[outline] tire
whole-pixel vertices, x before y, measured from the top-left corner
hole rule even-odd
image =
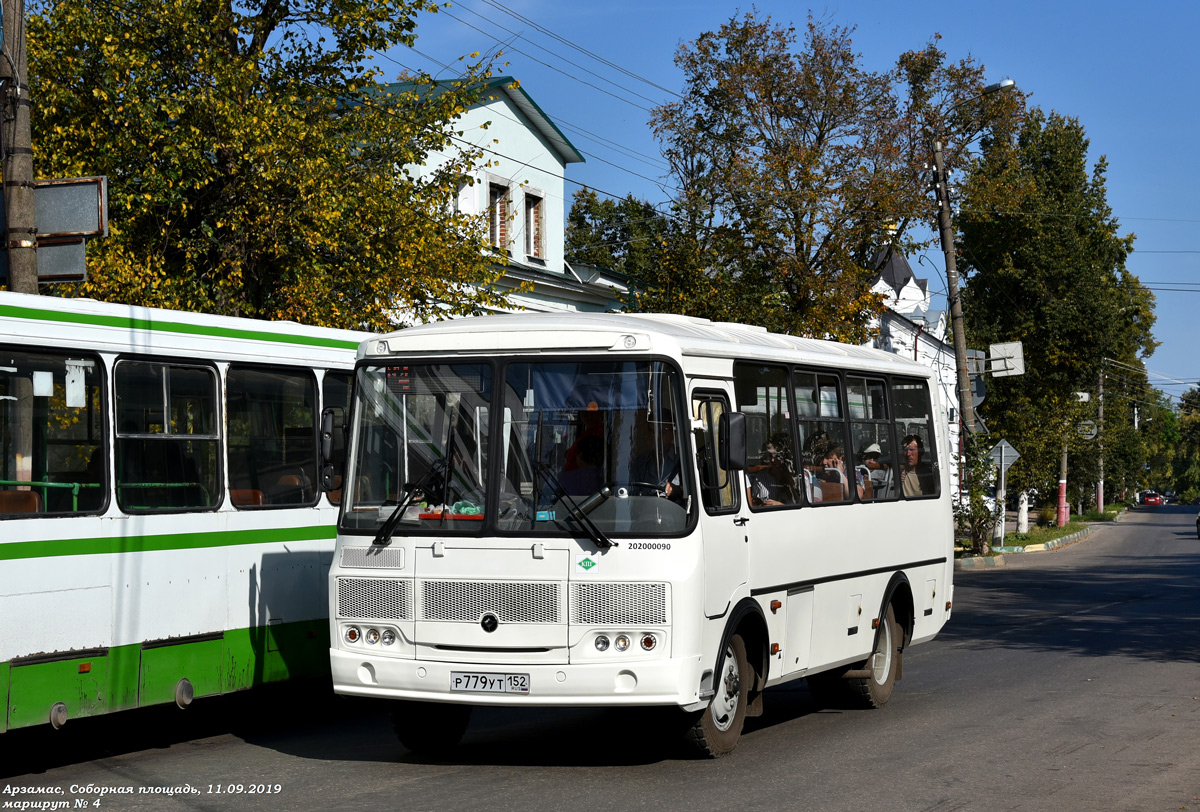
[[[889,701],[894,688],[903,638],[902,630],[896,622],[893,607],[889,604],[876,635],[873,653],[865,662],[849,670],[837,670],[811,675],[806,678],[812,699],[821,707],[846,709],[879,709]]]
[[[392,725],[399,741],[407,749],[419,755],[442,756],[448,754],[459,744],[469,724],[472,708],[468,705],[431,703],[412,701],[398,701],[393,704],[391,716]]]
[[[728,641],[719,662],[715,684],[716,693],[709,707],[700,712],[688,731],[686,741],[695,752],[707,758],[718,758],[728,754],[734,750],[742,732],[748,700],[748,692],[754,676],[748,661],[745,643],[740,634],[734,634]]]
[[[883,707],[889,700],[894,688],[903,638],[900,628],[896,622],[893,609],[889,603],[882,623],[877,631],[873,653],[863,667],[870,675],[845,680],[851,700],[857,707],[876,709]]]

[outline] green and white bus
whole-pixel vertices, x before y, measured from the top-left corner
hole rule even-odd
[[[677,709],[694,745],[711,757],[733,750],[746,717],[762,713],[765,688],[803,677],[820,698],[875,708],[889,701],[907,647],[933,638],[952,614],[953,534],[946,457],[948,416],[929,368],[877,350],[771,334],[758,328],[670,316],[597,314],[494,315],[417,327],[365,340],[357,366],[345,494],[330,575],[331,657],[335,692],[395,700],[394,724],[404,746],[434,751],[455,745],[468,726],[470,706],[666,706]]]
[[[220,694],[295,676],[328,673],[327,581],[339,492],[318,487],[318,435],[322,410],[348,408],[355,352],[365,333],[0,292],[0,682],[5,700],[0,731],[162,703],[189,704],[194,697]]]

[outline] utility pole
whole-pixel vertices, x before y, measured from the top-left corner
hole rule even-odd
[[[975,413],[970,384],[962,306],[960,296],[949,198],[941,142],[934,141],[935,189],[939,207],[938,216],[941,245],[944,253],[947,279],[947,297],[951,313],[951,326],[957,373],[957,385],[959,400],[959,409],[964,433],[969,435],[975,431]]]
[[[0,45],[0,81],[2,116],[0,123],[0,168],[4,181],[5,224],[8,267],[8,290],[17,292],[37,294],[38,288],[36,212],[34,198],[33,156],[30,119],[31,99],[28,78],[25,36],[25,0],[2,0],[3,41]]]

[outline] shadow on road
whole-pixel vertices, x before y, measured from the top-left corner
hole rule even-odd
[[[1121,656],[1156,662],[1200,662],[1200,545],[1193,532],[1183,533],[1163,526],[1162,518],[1193,520],[1194,507],[1178,506],[1138,511],[1119,525],[1103,527],[1094,539],[1060,552],[1026,554],[1020,565],[956,574],[955,612],[938,639],[981,648],[1002,647],[1035,651],[1058,651],[1084,657]]]

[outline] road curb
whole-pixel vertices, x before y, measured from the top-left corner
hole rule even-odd
[[[955,569],[978,569],[1000,567],[1005,566],[1004,555],[996,556],[973,556],[961,558],[955,560]]]
[[[1089,526],[1059,539],[1041,544],[1029,545],[1025,547],[997,547],[992,549],[1002,554],[994,556],[973,556],[960,558],[955,561],[955,569],[975,569],[1004,566],[1004,554],[1017,554],[1041,552],[1055,550],[1078,542],[1089,536],[1093,529]]]

